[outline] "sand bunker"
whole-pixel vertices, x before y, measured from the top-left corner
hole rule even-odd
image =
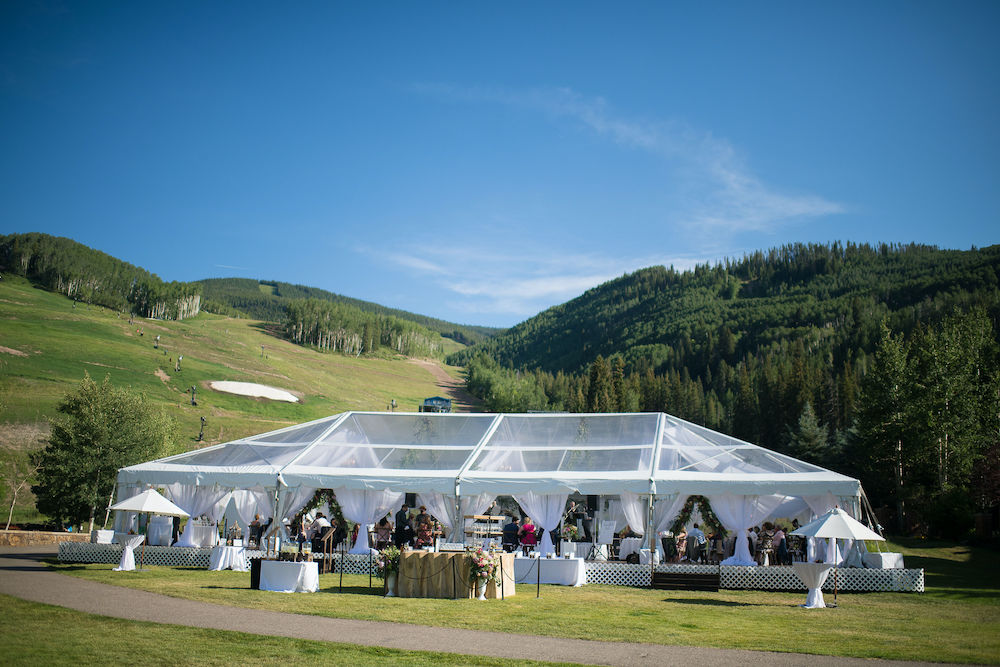
[[[261,384],[231,381],[213,381],[208,384],[212,389],[217,391],[245,396],[260,397],[275,400],[295,403],[300,400],[288,391]]]

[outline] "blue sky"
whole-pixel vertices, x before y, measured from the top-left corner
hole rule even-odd
[[[509,326],[625,272],[659,263],[684,268],[790,242],[917,242],[962,249],[1000,241],[1000,78],[1000,2],[714,3],[413,3],[6,2],[0,8],[0,233],[39,231],[74,239],[173,280],[237,276],[300,283],[460,323]]]

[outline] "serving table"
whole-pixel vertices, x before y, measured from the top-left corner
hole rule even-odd
[[[422,551],[405,551],[401,554],[395,594],[399,597],[411,597],[457,599],[475,597],[475,582],[470,579],[471,558],[464,552],[444,552],[434,553]],[[498,586],[493,580],[488,581],[485,596],[489,599],[500,599],[515,595],[514,573],[515,569],[513,553],[496,554],[501,560],[502,585]]]
[[[214,524],[189,521],[175,546],[192,547],[212,547],[218,544],[218,527]]]
[[[249,571],[249,566],[247,561],[245,548],[241,546],[234,546],[221,545],[213,547],[210,557],[209,570],[218,571],[229,569],[236,571]]]
[[[150,518],[147,528],[147,544],[151,546],[169,546],[171,542],[173,522],[172,517],[166,516],[155,516]]]
[[[296,562],[288,561],[262,560],[260,572],[260,590],[265,590],[281,592],[317,592],[319,588],[319,580],[318,563],[313,561]]]
[[[903,557],[901,553],[887,552],[870,552],[863,555],[864,566],[873,569],[904,569]]]
[[[827,563],[793,562],[793,570],[808,590],[805,608],[826,608],[821,588],[833,566]]]
[[[538,582],[540,572],[540,583],[573,586],[580,586],[586,583],[586,572],[584,560],[580,558],[527,558],[519,557],[514,559],[515,580],[517,584],[532,584]]]

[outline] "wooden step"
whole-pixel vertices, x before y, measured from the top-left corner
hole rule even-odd
[[[695,590],[718,591],[720,583],[720,573],[683,573],[653,572],[652,588],[670,590]]]

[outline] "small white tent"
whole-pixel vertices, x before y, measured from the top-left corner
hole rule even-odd
[[[463,514],[478,514],[496,495],[511,494],[545,529],[553,520],[541,515],[561,513],[566,494],[621,495],[625,504],[656,503],[660,511],[653,513],[652,526],[657,531],[678,513],[680,501],[692,494],[709,496],[723,524],[736,530],[758,523],[778,509],[809,508],[820,514],[835,505],[856,509],[861,485],[854,479],[660,413],[582,414],[371,413],[350,412],[119,470],[119,486],[182,485],[205,502],[230,489],[253,489],[278,501],[276,517],[292,517],[311,497],[316,488],[334,489],[348,519],[369,524],[397,504],[404,492],[418,493],[439,520],[457,529]]]

